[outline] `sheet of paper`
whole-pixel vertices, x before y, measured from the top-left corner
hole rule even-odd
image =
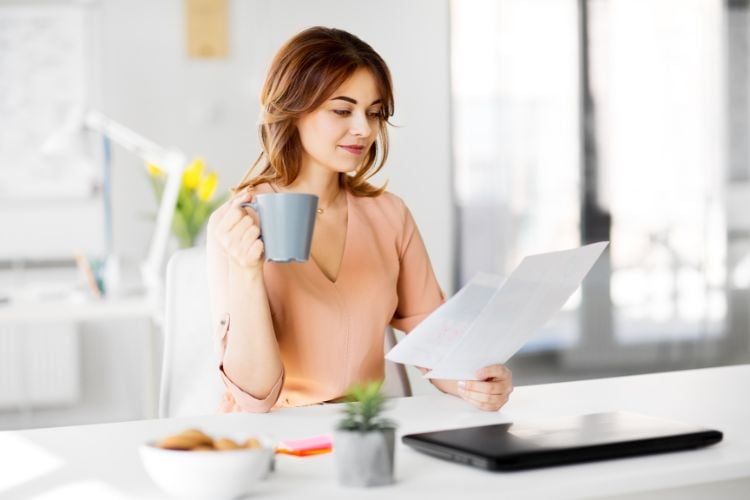
[[[462,336],[466,334],[471,324],[486,306],[504,280],[501,276],[480,273],[442,305],[426,318],[403,339],[387,353],[386,358],[395,362],[429,368],[436,366],[456,345]]]
[[[514,354],[561,308],[576,289],[609,243],[601,242],[574,249],[525,257],[505,282],[490,275],[477,276],[454,296],[427,318],[386,355],[388,360],[430,368],[427,378],[434,378],[468,380],[475,379],[475,372],[484,366],[505,362]]]

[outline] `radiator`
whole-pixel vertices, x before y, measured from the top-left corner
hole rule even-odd
[[[0,410],[26,410],[34,408],[68,406],[80,400],[81,392],[79,333],[76,325],[72,323],[49,323],[41,322],[32,324],[4,325],[0,326]]]

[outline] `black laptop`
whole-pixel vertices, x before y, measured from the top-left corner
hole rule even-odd
[[[690,449],[709,445],[722,441],[722,432],[675,421],[624,412],[610,412],[516,423],[497,424],[404,435],[402,439],[403,443],[415,449],[433,456],[490,470],[519,470]]]

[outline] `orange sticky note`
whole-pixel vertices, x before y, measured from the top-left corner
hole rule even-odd
[[[276,453],[298,456],[307,456],[327,453],[332,450],[332,438],[328,435],[323,435],[296,440],[291,440],[280,442],[276,449]]]

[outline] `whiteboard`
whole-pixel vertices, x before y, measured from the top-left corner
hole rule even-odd
[[[82,133],[80,125],[84,110],[89,106],[91,63],[89,42],[91,16],[88,7],[82,4],[62,2],[56,4],[0,5],[0,199],[36,197],[78,197],[91,196],[98,180],[98,164],[92,157],[90,141]]]
[[[94,11],[95,3],[69,2],[14,4],[0,2],[0,232],[0,260],[40,260],[73,258],[74,253],[101,254],[105,247],[102,209],[100,145],[82,130],[83,112],[91,107],[95,78]]]

